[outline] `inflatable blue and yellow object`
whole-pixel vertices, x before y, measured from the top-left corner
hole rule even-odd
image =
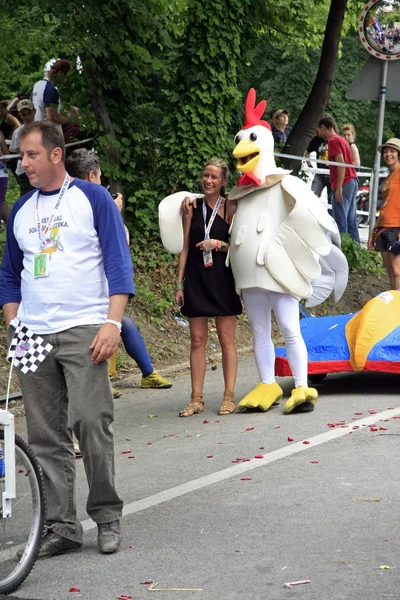
[[[350,371],[365,371],[400,372],[400,291],[386,291],[371,299],[360,312],[352,314],[311,318],[303,318],[300,323],[302,335],[306,344],[308,353],[308,374],[321,374]],[[282,376],[292,375],[287,359],[285,348],[276,348],[275,375]]]

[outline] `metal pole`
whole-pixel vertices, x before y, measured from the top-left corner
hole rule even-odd
[[[381,73],[381,78],[379,100],[377,138],[373,177],[371,183],[369,213],[369,235],[371,236],[375,224],[376,216],[378,190],[379,186],[379,175],[381,155],[377,148],[382,142],[386,96],[386,91],[388,68],[388,61],[382,62]]]

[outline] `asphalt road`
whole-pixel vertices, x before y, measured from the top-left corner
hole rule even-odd
[[[79,514],[86,529],[83,552],[39,561],[25,583],[12,598],[22,600],[113,600],[122,595],[138,600],[150,597],[148,580],[157,583],[160,599],[239,600],[279,600],[289,598],[308,600],[373,600],[400,597],[399,478],[399,446],[400,426],[399,375],[349,374],[330,376],[319,386],[320,398],[314,413],[284,416],[281,407],[263,413],[239,414],[221,417],[216,414],[222,395],[222,377],[220,365],[216,371],[207,371],[206,413],[189,418],[178,418],[178,411],[186,405],[190,390],[189,374],[179,376],[170,390],[127,390],[116,402],[116,459],[118,488],[125,501],[122,548],[116,555],[100,556],[96,548],[96,529],[85,513],[86,485],[82,462],[77,460]],[[241,359],[237,395],[244,396],[258,380],[252,356]],[[281,380],[287,398],[291,388],[291,379]],[[288,589],[283,582],[311,581]],[[70,587],[80,588],[80,592],[70,592]]]

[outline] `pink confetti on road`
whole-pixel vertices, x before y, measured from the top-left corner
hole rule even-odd
[[[335,424],[333,423],[329,423],[326,425],[330,428],[334,428],[335,426]]]
[[[253,458],[258,459],[262,459],[265,457],[262,455],[255,455],[255,457]]]
[[[310,441],[306,440],[302,442],[304,443],[302,444],[309,445],[310,443]]]
[[[364,413],[360,412],[355,412],[354,415],[361,415]]]
[[[319,460],[313,460],[312,459],[311,464],[319,464]]]
[[[400,417],[400,415],[397,415],[393,416],[393,419],[399,419]]]
[[[294,440],[295,439],[289,436],[288,439],[287,437],[288,442],[293,442]]]
[[[378,431],[378,428],[376,427],[370,427],[370,431],[373,432]]]
[[[219,420],[214,421],[217,423],[218,423],[222,422]]]
[[[70,587],[69,592],[79,592],[81,591],[79,587]]]

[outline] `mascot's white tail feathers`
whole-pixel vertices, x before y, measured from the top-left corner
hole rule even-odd
[[[340,236],[335,236],[327,234],[329,239],[333,241],[330,252],[327,256],[320,258],[321,276],[312,282],[313,292],[306,302],[306,306],[311,308],[320,304],[328,298],[333,290],[334,300],[337,303],[341,298],[347,286],[349,271],[348,264],[346,258],[340,249]]]
[[[181,208],[182,202],[185,197],[193,199],[198,198],[202,198],[204,194],[197,194],[185,191],[181,191],[168,196],[161,201],[158,208],[160,233],[162,242],[167,251],[174,254],[180,253],[183,247],[183,230]]]

